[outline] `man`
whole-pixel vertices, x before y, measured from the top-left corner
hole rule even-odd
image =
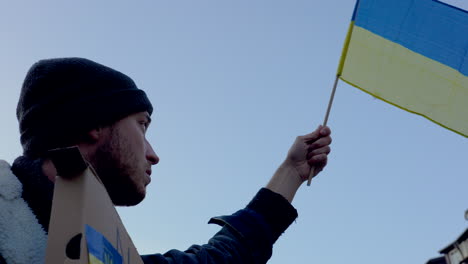
[[[11,167],[5,162],[0,162],[0,263],[43,263],[50,215],[54,180],[56,175],[55,167],[47,157],[48,149],[77,145],[83,156],[96,170],[115,205],[136,205],[144,199],[152,171],[151,167],[160,161],[145,136],[150,122],[153,108],[145,93],[137,87],[129,77],[117,71],[89,60],[80,58],[62,58],[39,61],[31,67],[24,81],[17,109],[18,118],[24,155],[16,159]],[[286,158],[265,188],[261,189],[245,209],[240,210],[232,215],[213,218],[209,222],[221,225],[222,229],[205,245],[191,247],[184,252],[173,250],[166,253],[142,256],[145,263],[265,263],[270,258],[273,244],[298,215],[290,204],[299,186],[307,179],[312,165],[318,173],[326,165],[331,143],[329,127],[319,127],[315,132],[297,138]]]

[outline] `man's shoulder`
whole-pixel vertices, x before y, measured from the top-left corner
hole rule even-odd
[[[3,167],[8,168],[9,168],[11,167],[9,163],[7,161],[0,159],[0,168],[5,168]]]
[[[9,163],[0,159],[0,234],[4,234],[0,236],[0,256],[8,263],[43,263],[47,239],[46,233],[38,222],[36,217],[30,207],[22,197],[22,184],[12,171]]]
[[[8,200],[11,200],[20,197],[22,192],[22,185],[20,181],[18,179],[13,173],[11,169],[11,167],[9,163],[3,160],[0,160],[0,196]]]

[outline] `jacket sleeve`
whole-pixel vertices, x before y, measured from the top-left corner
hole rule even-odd
[[[259,264],[266,263],[271,256],[272,252],[272,246],[279,237],[295,219],[297,216],[297,212],[285,198],[267,189],[262,188],[245,208],[231,215],[211,218],[209,223],[219,224],[223,228],[218,232],[204,245],[194,245],[184,252],[176,250],[171,250],[164,254],[143,255],[142,258],[145,264],[173,264],[180,263],[195,264],[244,263]]]

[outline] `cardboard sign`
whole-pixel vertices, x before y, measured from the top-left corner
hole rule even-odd
[[[51,216],[49,230],[45,264],[60,264],[64,263],[73,264],[144,264],[141,259],[116,210],[105,188],[92,167],[85,162],[77,147],[50,151],[50,156],[57,170]]]

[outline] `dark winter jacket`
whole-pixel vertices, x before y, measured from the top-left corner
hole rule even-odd
[[[144,264],[159,263],[194,263],[266,263],[272,253],[272,245],[297,216],[297,212],[286,199],[275,193],[263,188],[257,194],[245,208],[231,215],[211,218],[210,223],[222,225],[221,230],[216,234],[204,245],[194,245],[185,251],[171,250],[164,254],[142,255]],[[24,157],[18,157],[10,168],[6,162],[0,162],[0,264],[23,263],[43,263],[43,259],[50,215],[53,190],[53,184],[41,173],[41,160],[30,160]],[[15,217],[25,218],[20,222],[14,220]],[[32,239],[24,239],[25,234]],[[36,262],[42,258],[42,262]]]

